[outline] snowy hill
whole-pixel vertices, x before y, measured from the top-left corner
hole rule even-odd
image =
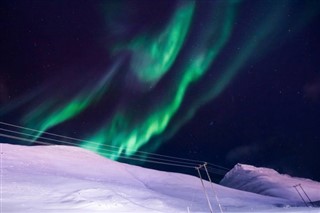
[[[16,145],[0,144],[1,148],[1,212],[48,212],[52,213],[75,212],[87,213],[96,212],[186,212],[203,212],[209,212],[209,210],[199,179],[188,175],[158,171],[111,161],[87,150],[75,147],[61,146],[37,146],[29,147]],[[320,212],[319,208],[296,207],[296,201],[285,197],[272,197],[233,189],[215,184],[215,189],[224,212]],[[209,184],[205,182],[215,213],[220,211]],[[238,170],[233,170],[228,176],[235,176]],[[251,191],[260,192],[259,188],[252,186]],[[315,190],[320,190],[319,184],[314,184]],[[262,182],[261,185],[268,189],[269,185]],[[306,180],[301,180],[300,183],[304,184]],[[274,173],[269,173],[271,179]]]
[[[302,197],[306,202],[309,202],[309,197],[312,202],[320,201],[320,183],[307,179],[298,178],[292,177],[288,175],[283,175],[272,169],[266,168],[258,168],[249,165],[237,164],[231,171],[227,173],[220,183],[222,185],[237,189],[264,195],[281,198],[297,202],[303,202]],[[297,186],[297,185],[301,184],[301,187]],[[299,193],[301,194],[302,198],[300,196]]]

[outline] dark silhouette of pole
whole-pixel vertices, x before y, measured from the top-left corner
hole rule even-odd
[[[304,203],[307,207],[309,207],[307,203],[304,198],[303,198],[301,194],[297,188],[298,185],[295,185],[293,186],[297,192]]]
[[[307,194],[305,190],[303,188],[301,184],[298,184],[298,185],[304,193],[307,198],[308,199],[310,204],[314,207],[314,205],[310,198]]]

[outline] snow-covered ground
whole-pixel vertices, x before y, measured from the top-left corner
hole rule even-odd
[[[0,144],[1,148],[1,212],[54,212],[58,213],[69,212],[81,212],[85,213],[98,212],[166,212],[170,213],[177,212],[210,212],[202,188],[200,180],[196,177],[188,175],[158,171],[112,161],[86,150],[77,147],[59,146],[35,146],[31,147],[5,144]],[[215,185],[214,187],[224,212],[320,212],[320,208],[310,208],[304,207],[292,190],[284,190],[284,181],[288,182],[288,187],[296,183],[302,184],[311,198],[320,200],[320,184],[303,179],[296,179],[286,176],[283,180],[279,174],[268,170],[245,166],[237,166],[223,179],[223,184],[228,186]],[[220,212],[209,183],[205,182],[210,198],[214,212]],[[231,186],[253,192],[248,192],[230,188]],[[248,187],[245,187],[244,180]]]
[[[272,169],[266,168],[257,168],[253,166],[249,165],[244,165],[238,164],[228,173],[227,173],[220,183],[222,185],[227,186],[241,190],[247,191],[269,196],[282,198],[300,203],[300,205],[305,205],[312,206],[312,204],[308,204],[309,199],[313,202],[320,202],[320,183],[310,180],[311,179],[296,178],[286,175],[279,174],[279,173]]]

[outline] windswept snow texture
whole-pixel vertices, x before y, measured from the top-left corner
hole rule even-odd
[[[286,175],[280,174],[276,171],[272,169],[266,168],[257,168],[253,166],[249,165],[237,164],[231,171],[227,173],[220,183],[222,185],[233,188],[246,191],[269,196],[287,199],[296,202],[300,202],[304,203],[303,198],[307,204],[311,206],[312,205],[307,203],[310,202],[309,199],[316,204],[320,199],[320,183],[307,179],[297,178]],[[295,188],[298,184],[302,185]],[[299,192],[301,195],[300,197]]]
[[[15,145],[1,144],[1,212],[54,212],[58,213],[69,212],[81,212],[85,213],[98,212],[189,212],[210,212],[199,179],[188,175],[158,171],[112,161],[86,150],[77,147],[59,146],[36,146],[30,147]],[[224,212],[320,212],[318,208],[296,207],[296,202],[292,202],[292,199],[271,197],[238,190],[218,185],[213,185],[223,208]],[[205,182],[214,211],[219,212],[218,206],[209,184]],[[272,178],[278,174],[268,173],[267,177]],[[320,190],[319,184],[314,184],[315,190]],[[310,182],[307,180],[300,180],[303,185]],[[260,183],[266,188],[270,184]],[[252,191],[256,191],[253,186]]]

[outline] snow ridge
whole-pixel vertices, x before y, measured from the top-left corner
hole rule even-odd
[[[57,213],[134,212],[164,212],[168,213],[181,212],[210,212],[208,207],[199,178],[189,175],[153,170],[112,161],[82,148],[66,146],[25,146],[4,144],[0,144],[2,151],[1,155],[2,165],[2,181],[3,185],[1,189],[3,212],[28,213],[38,213],[42,212]],[[272,197],[230,188],[215,184],[214,187],[222,206],[224,212],[304,212],[308,211],[319,212],[317,208],[300,208],[292,207],[292,200],[280,196]],[[232,178],[242,176],[243,181],[247,180],[245,173],[252,178],[252,174],[259,170],[254,167],[246,166],[238,166],[227,175],[224,184],[231,186],[244,185],[238,180],[232,180]],[[219,207],[215,200],[210,184],[205,180],[205,186],[210,198],[211,204],[215,212],[219,212]],[[269,193],[271,185],[264,182],[260,188],[256,185],[251,187],[247,184],[247,190]],[[278,176],[274,171],[262,169],[261,171],[266,173],[265,177],[272,178]],[[274,184],[271,190],[277,190]],[[300,181],[305,185],[308,181]],[[319,192],[319,185],[314,184],[317,188]]]
[[[250,165],[238,164],[231,170],[227,173],[220,183],[221,185],[236,189],[242,190],[259,194],[264,195],[275,197],[282,198],[299,203],[303,202],[300,196],[294,187],[300,183],[305,191],[312,201],[316,201],[320,200],[320,183],[309,179],[298,178],[289,176],[289,175],[280,174],[276,171],[272,169],[266,168],[258,168]],[[299,192],[303,195],[303,198],[307,201],[308,198],[305,196],[301,188],[298,188]]]

